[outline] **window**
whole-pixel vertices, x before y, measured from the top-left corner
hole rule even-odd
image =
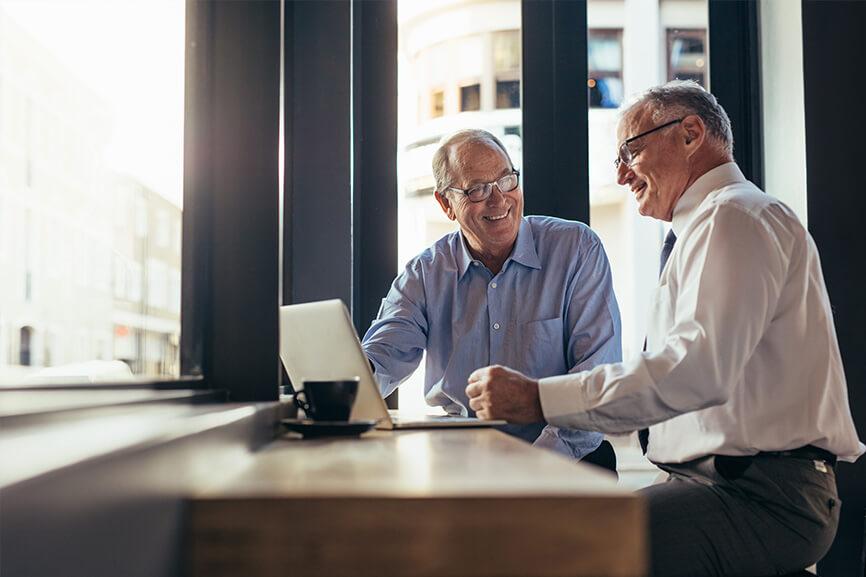
[[[440,90],[432,92],[431,99],[431,105],[430,118],[436,118],[444,115],[445,108],[445,98],[444,91]]]
[[[622,74],[622,30],[616,29],[590,29],[587,44],[589,77],[587,84],[590,92],[589,97],[590,107],[597,108],[617,108],[621,104],[623,95]]]
[[[398,71],[398,262],[392,263],[395,274],[413,257],[440,238],[456,229],[456,224],[447,218],[433,197],[434,183],[432,177],[431,160],[441,138],[459,129],[480,128],[490,131],[502,140],[516,166],[520,168],[522,160],[520,93],[521,63],[521,1],[515,0],[494,3],[466,1],[451,2],[446,5],[411,0],[398,0],[399,63]],[[400,388],[399,403],[402,409],[421,411],[429,410],[423,398],[424,360],[420,367]],[[430,116],[413,112],[418,105],[427,110],[428,94],[442,94],[443,104],[432,109],[437,113]]]
[[[129,347],[113,340],[122,338],[116,329],[119,325],[176,342],[180,329],[179,286],[171,272],[180,270],[179,249],[172,250],[172,232],[181,219],[183,143],[185,2],[116,2],[112,0],[71,0],[46,4],[19,0],[4,0],[0,5],[0,128],[0,203],[3,223],[14,223],[16,232],[2,231],[0,242],[14,244],[3,248],[4,269],[15,273],[0,276],[0,310],[3,314],[0,354],[0,384],[37,381],[43,376],[84,376],[72,370],[83,363],[113,360],[112,352]],[[132,371],[144,377],[177,377],[177,359],[164,359],[147,365],[135,363],[135,355],[125,356]],[[156,260],[160,287],[142,286],[142,268]],[[160,306],[158,315],[141,302],[152,294]],[[162,354],[177,355],[177,346],[157,349]]]
[[[497,81],[496,86],[496,109],[511,109],[520,107],[520,84],[518,80],[508,80],[506,81]]]
[[[706,29],[675,29],[667,29],[668,80],[678,79],[683,80],[694,80],[703,86],[707,86],[706,81],[707,66]]]
[[[512,30],[503,32],[496,32],[493,36],[493,64],[496,80],[496,93],[495,108],[500,109],[518,109],[520,105],[520,30]]]
[[[473,84],[471,85],[460,87],[461,102],[460,111],[477,111],[481,109],[481,105],[480,84]]]
[[[19,365],[26,367],[32,365],[31,351],[33,336],[33,328],[28,326],[20,328],[19,345]]]
[[[659,84],[682,72],[698,70],[699,58],[706,59],[703,41],[707,27],[707,0],[685,0],[674,2],[660,0],[621,3],[619,11],[611,11],[611,3],[588,2],[588,65],[591,80],[595,78],[597,92],[590,86],[589,148],[590,224],[602,241],[611,265],[614,287],[622,318],[623,357],[629,359],[642,351],[646,330],[646,320],[652,289],[657,283],[660,245],[667,231],[660,221],[640,216],[636,201],[628,189],[617,184],[613,160],[616,156],[618,108],[624,98]],[[635,476],[639,483],[651,481],[655,474],[641,455],[635,438],[616,440],[618,459],[627,467],[642,472]],[[666,69],[660,61],[665,55],[665,38],[670,62],[679,67]],[[615,88],[603,95],[601,88],[603,78],[605,88]]]

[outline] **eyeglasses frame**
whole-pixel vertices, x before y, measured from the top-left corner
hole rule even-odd
[[[489,198],[492,193],[493,187],[495,185],[501,194],[506,194],[516,189],[520,186],[520,171],[513,168],[510,172],[491,182],[481,183],[475,185],[467,189],[463,189],[455,187],[447,187],[444,192],[453,191],[462,193],[470,202],[475,203],[483,202]],[[512,175],[517,177],[517,183],[514,188],[508,191],[503,191],[499,184],[500,181]],[[486,194],[481,198],[477,200],[473,200],[470,196],[470,191],[480,186],[485,186]]]
[[[615,169],[619,169],[620,164],[624,164],[629,168],[635,156],[628,147],[628,144],[655,132],[675,124],[682,122],[686,117],[682,117],[665,123],[627,139],[618,147],[618,155],[614,162]]]

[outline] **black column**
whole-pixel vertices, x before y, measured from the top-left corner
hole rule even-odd
[[[381,0],[374,2],[356,0],[353,4],[353,116],[352,134],[353,176],[352,202],[353,216],[353,317],[359,334],[363,334],[377,314],[380,302],[387,292],[397,270],[397,57],[397,6],[395,0]]]
[[[710,80],[709,88],[729,115],[731,121],[734,140],[734,158],[746,177],[762,189],[764,180],[763,151],[760,28],[759,13],[760,3],[754,0],[710,0],[708,4]]]
[[[348,307],[351,303],[352,236],[351,228],[351,4],[348,0],[328,1],[300,1],[286,1],[285,12],[285,150],[283,260],[283,300],[285,304],[340,297]]]
[[[352,82],[352,162],[352,315],[357,330],[361,338],[377,314],[381,299],[385,296],[396,273],[397,263],[397,107],[397,0],[356,1],[352,2]],[[387,398],[388,407],[397,408],[398,390]]]
[[[808,224],[819,250],[847,378],[850,404],[861,439],[866,437],[866,359],[864,345],[866,279],[863,269],[866,258],[866,236],[862,233],[866,213],[866,196],[857,170],[863,163],[863,133],[866,128],[866,108],[863,104],[862,60],[866,52],[866,3],[847,1],[806,1],[802,5]],[[837,479],[842,502],[840,527],[833,548],[819,567],[819,574],[825,577],[851,577],[864,575],[863,551],[866,508],[866,457],[854,464],[840,463],[837,468]]]
[[[564,1],[558,0],[525,0],[522,4],[522,91],[521,104],[523,115],[523,181],[526,214],[541,214],[561,217],[589,223],[588,131],[588,106],[587,17],[585,0]]]
[[[184,239],[183,261],[182,373],[203,374],[210,387],[227,390],[231,401],[276,400],[279,380],[277,311],[279,287],[278,200],[280,45],[280,1],[263,0],[256,2],[211,2],[191,1],[187,3],[184,208]]]

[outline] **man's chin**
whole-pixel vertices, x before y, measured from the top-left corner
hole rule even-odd
[[[644,202],[640,202],[638,205],[638,211],[641,216],[663,220],[664,220],[663,216],[658,214],[658,207],[650,203]]]

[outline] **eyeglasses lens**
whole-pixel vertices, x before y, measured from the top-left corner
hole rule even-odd
[[[632,154],[626,143],[623,143],[620,147],[618,153],[618,157],[615,162],[616,167],[619,168],[620,164],[624,164],[627,168],[632,160]]]
[[[467,191],[467,195],[472,202],[480,202],[487,199],[492,192],[492,187],[495,184],[500,191],[504,193],[513,191],[518,186],[518,179],[517,175],[512,173],[501,178],[494,183],[489,183],[481,184],[471,188]]]

